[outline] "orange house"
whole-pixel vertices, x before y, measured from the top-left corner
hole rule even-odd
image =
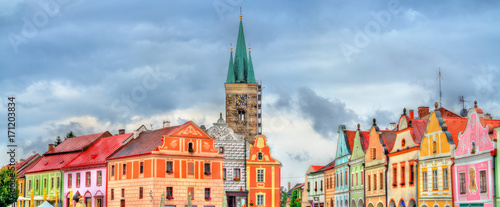
[[[254,144],[250,148],[250,155],[247,161],[247,188],[249,192],[249,206],[254,206],[279,207],[281,199],[280,187],[281,185],[281,163],[273,158],[271,155],[270,149],[267,144],[266,137],[262,135],[257,135],[254,140]]]
[[[222,206],[224,188],[221,174],[222,170],[223,156],[214,147],[215,138],[212,138],[191,121],[182,125],[171,127],[167,125],[160,129],[138,132],[134,132],[134,138],[108,157],[108,175],[107,202],[109,207],[136,206],[159,206],[163,198],[166,206],[188,206],[188,195],[192,195],[190,203],[194,206]]]

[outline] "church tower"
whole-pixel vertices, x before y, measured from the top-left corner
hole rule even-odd
[[[238,36],[235,55],[233,61],[233,51],[231,46],[230,60],[228,68],[227,79],[225,84],[226,102],[226,121],[235,132],[244,136],[246,140],[252,143],[255,136],[262,134],[262,119],[261,115],[262,95],[262,89],[261,84],[256,82],[252,63],[250,47],[248,47],[248,57],[245,41],[241,14],[240,16],[240,20]]]

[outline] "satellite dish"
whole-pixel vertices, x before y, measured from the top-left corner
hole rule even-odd
[[[466,117],[467,115],[467,109],[462,109],[460,112],[460,116],[462,117]]]

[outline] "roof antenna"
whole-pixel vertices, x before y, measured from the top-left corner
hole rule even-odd
[[[460,116],[465,117],[467,116],[467,109],[465,107],[465,102],[470,102],[466,100],[465,100],[464,96],[459,96],[459,101],[462,103],[463,107],[461,111],[460,112]]]
[[[441,73],[440,68],[439,66],[439,70],[438,75],[436,79],[439,79],[439,98],[440,96],[439,105],[441,109],[442,107],[442,93],[441,80],[444,79]]]

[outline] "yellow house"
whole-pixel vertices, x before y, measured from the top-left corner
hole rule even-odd
[[[421,141],[419,151],[417,186],[418,206],[421,207],[453,207],[452,192],[452,186],[451,171],[453,151],[455,147],[452,135],[447,129],[448,129],[445,118],[444,120],[435,102],[435,110],[429,114],[426,130]]]

